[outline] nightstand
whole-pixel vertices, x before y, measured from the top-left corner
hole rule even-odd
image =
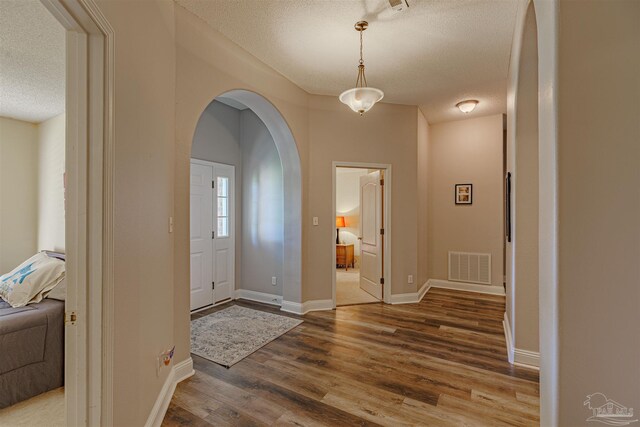
[[[336,244],[336,267],[344,266],[348,272],[349,265],[353,268],[355,267],[354,262],[354,244]]]

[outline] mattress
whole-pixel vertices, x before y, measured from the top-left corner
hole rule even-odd
[[[46,299],[39,303],[13,309],[6,301],[0,300],[0,409],[45,392],[62,386],[64,378],[64,301]]]

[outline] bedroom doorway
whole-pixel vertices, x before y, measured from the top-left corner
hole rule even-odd
[[[64,376],[64,387],[54,414],[38,406],[19,408],[26,400],[6,409],[25,409],[28,418],[20,417],[18,421],[34,424],[94,425],[111,424],[109,395],[112,377],[111,365],[112,289],[113,158],[112,154],[113,32],[92,0],[42,0],[38,2],[2,1],[3,19],[9,12],[18,14],[21,22],[36,19],[30,25],[21,25],[30,32],[24,39],[13,39],[14,43],[36,42],[36,47],[22,49],[33,61],[34,55],[60,52],[50,44],[58,39],[63,51],[55,61],[40,61],[49,71],[37,77],[36,67],[23,63],[16,77],[35,78],[47,85],[46,94],[50,96],[55,89],[61,89],[63,112],[45,122],[32,120],[36,125],[38,161],[34,161],[42,175],[37,181],[37,209],[43,208],[44,212],[38,212],[36,250],[50,250],[46,257],[66,259],[66,294],[60,281],[55,290],[62,296],[62,307],[56,316],[48,316],[49,327],[59,329],[64,338],[59,340],[58,360],[64,359],[58,373]],[[44,97],[29,98],[26,90],[19,99],[20,106],[50,107]],[[36,379],[27,378],[26,371],[17,371],[23,385],[41,385],[44,370],[49,375],[49,367],[42,367]],[[51,69],[60,60],[62,69],[62,83],[50,84],[53,73]],[[50,38],[43,33],[45,22],[58,28],[60,35]],[[45,347],[49,346],[53,334],[47,334]],[[46,298],[36,304],[47,304],[53,300]],[[3,25],[2,30],[12,29],[15,25]],[[15,84],[17,79],[7,79],[4,83]],[[38,363],[48,363],[46,347],[43,361]],[[103,295],[107,302],[103,310]]]
[[[389,210],[391,169],[390,165],[333,162],[333,202],[336,221],[336,230],[333,236],[333,249],[332,266],[333,276],[332,290],[334,307],[348,305],[376,303],[390,300],[390,254],[389,250],[390,232]]]

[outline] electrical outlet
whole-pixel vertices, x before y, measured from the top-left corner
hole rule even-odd
[[[413,284],[414,282],[414,280],[413,275],[408,275],[408,282],[409,284]]]
[[[317,217],[313,217],[313,224],[314,226],[318,226],[319,224],[319,218]]]
[[[277,283],[277,279],[274,275],[274,277],[272,277],[271,282],[271,283],[274,287]]]
[[[156,376],[159,377],[160,372],[163,367],[168,367],[171,363],[175,349],[175,345],[170,349],[168,349],[160,353],[157,358],[156,372]]]

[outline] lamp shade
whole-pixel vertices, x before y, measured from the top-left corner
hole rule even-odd
[[[336,219],[336,227],[338,228],[342,228],[346,227],[346,224],[344,216],[337,216]]]
[[[370,87],[357,87],[345,91],[339,96],[339,100],[351,108],[355,112],[362,114],[366,112],[373,107],[374,104],[378,102],[384,97],[384,93],[378,89]]]

